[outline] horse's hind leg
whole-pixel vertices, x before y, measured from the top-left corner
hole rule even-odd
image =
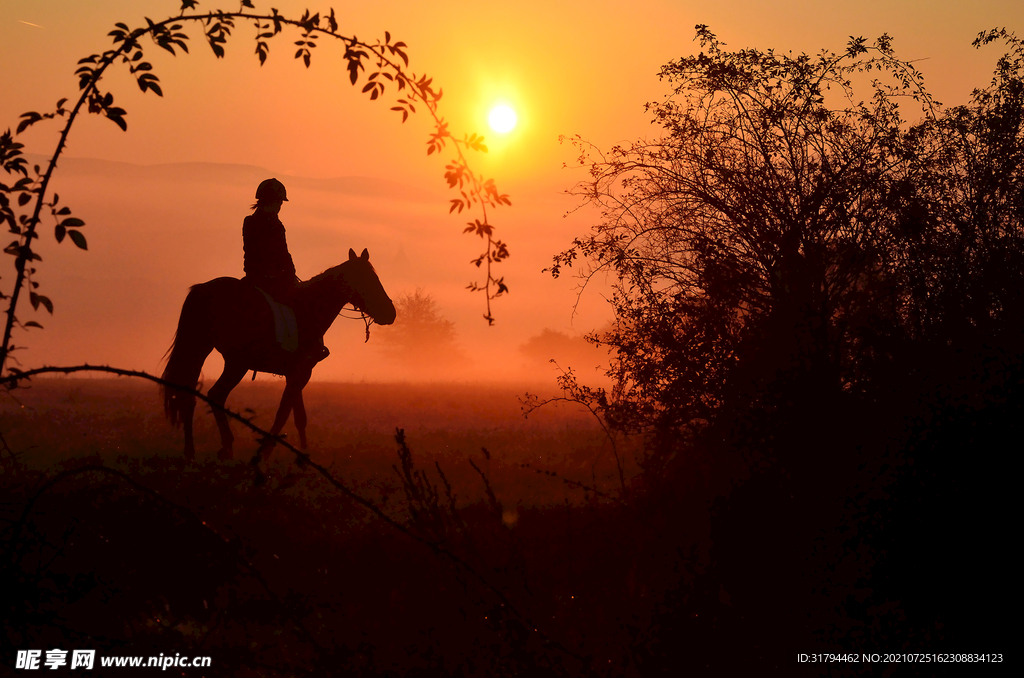
[[[284,426],[293,408],[302,413],[302,425],[300,429],[300,442],[305,447],[305,412],[301,397],[302,390],[310,379],[312,366],[291,373],[287,377],[286,385],[279,408],[270,432],[271,436],[277,436]],[[276,442],[268,438],[261,446],[258,453],[260,459],[267,459]],[[299,428],[299,419],[297,414],[296,423]]]
[[[293,408],[294,412],[294,421],[299,434],[300,448],[304,450],[307,448],[306,428],[307,424],[307,418],[301,389],[299,389],[295,395],[295,400]]]
[[[247,370],[243,365],[226,360],[224,369],[218,380],[209,390],[208,395],[213,404],[223,407],[228,395],[244,376]],[[213,414],[220,433],[222,446],[218,452],[218,459],[231,459],[233,454],[233,437],[227,417],[222,410],[217,407],[213,407]]]

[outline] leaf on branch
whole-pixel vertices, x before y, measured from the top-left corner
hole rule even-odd
[[[469,233],[474,232],[482,238],[485,236],[490,236],[493,231],[493,227],[490,225],[482,222],[478,219],[476,219],[472,222],[468,222],[468,226],[464,229],[464,233]]]
[[[55,238],[58,244],[62,242],[66,234],[66,228],[60,224],[55,227]]]
[[[510,256],[506,245],[501,241],[494,241],[495,250],[491,256],[492,260],[496,263],[500,262]]]
[[[348,47],[343,57],[348,61],[347,66],[351,84],[355,85],[358,79],[358,71],[365,68],[360,60],[367,57],[367,53],[365,51],[353,49],[352,47]]]
[[[484,142],[484,137],[476,134],[472,134],[467,137],[464,137],[464,142],[468,147],[481,152],[489,152]]]
[[[79,89],[84,90],[91,83],[94,74],[94,70],[84,65],[75,72],[79,77]]]
[[[78,218],[71,217],[64,220],[60,223],[61,226],[69,228],[77,227],[81,227],[85,225],[85,222]]]
[[[20,193],[18,198],[18,202],[19,206],[23,206],[27,204],[31,199],[31,193],[26,192],[24,193]]]
[[[122,131],[127,131],[127,126],[126,122],[123,118],[126,112],[124,109],[113,107],[105,110],[105,115],[122,129]]]
[[[16,130],[16,134],[20,134],[22,132],[28,127],[43,119],[43,116],[36,112],[29,112],[21,115],[22,120],[19,124]]]
[[[198,2],[197,0],[182,0],[182,4],[181,9],[182,12],[187,9],[194,9]]]
[[[49,298],[30,291],[30,303],[36,311],[41,303],[52,316],[53,311],[53,306],[52,302]]]
[[[460,164],[458,165],[446,165],[446,171],[444,176],[448,183],[449,188],[453,188],[457,185],[461,188],[464,182],[464,176],[466,173],[467,169],[465,165]]]
[[[42,325],[35,321],[29,321],[25,323],[24,322],[23,327],[28,328],[32,328],[32,327],[36,328],[43,329]]]
[[[407,47],[406,43],[400,41],[388,46],[389,51],[394,55],[398,55],[402,59],[405,66],[408,67],[409,63],[408,57],[403,48]]]
[[[139,77],[138,82],[140,89],[144,92],[148,90],[151,90],[159,96],[163,97],[161,87],[157,84],[158,78],[155,74],[146,73]]]
[[[0,138],[0,161],[2,161],[4,170],[10,174],[19,173],[27,177],[27,162],[25,158],[21,157],[23,144],[13,142],[13,137],[8,129]],[[3,190],[8,190],[5,186]]]
[[[79,231],[75,230],[68,230],[68,235],[75,245],[81,249],[87,250],[87,244],[85,236]]]

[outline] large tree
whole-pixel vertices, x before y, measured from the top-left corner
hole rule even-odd
[[[576,190],[603,218],[554,261],[555,276],[573,265],[586,277],[609,271],[614,277],[615,330],[595,338],[613,348],[613,393],[569,387],[614,426],[648,436],[636,501],[675,518],[664,523],[699,563],[680,586],[678,600],[702,605],[701,615],[668,612],[658,622],[663,638],[689,638],[697,647],[742,637],[747,643],[728,651],[757,665],[767,648],[816,644],[850,651],[883,645],[922,648],[922,638],[955,645],[998,636],[995,605],[972,594],[975,580],[1010,581],[1003,539],[1011,494],[1005,474],[994,473],[1023,421],[1024,201],[1019,172],[1024,155],[1024,53],[1020,40],[1002,30],[980,35],[977,46],[1001,40],[1009,47],[989,85],[976,91],[968,104],[946,110],[930,98],[914,65],[896,56],[889,38],[851,40],[843,53],[795,54],[750,49],[730,51],[704,26],[696,27],[701,53],[670,62],[660,72],[672,89],[664,100],[647,105],[662,136],[603,152],[577,140],[591,176]],[[971,533],[972,545],[950,549],[944,534]],[[691,527],[709,506],[707,531]]]
[[[618,351],[613,373],[621,385],[620,408],[608,408],[620,425],[639,429],[702,428],[728,403],[748,404],[780,389],[812,399],[858,388],[865,381],[864,360],[875,348],[864,343],[882,325],[904,329],[945,318],[961,324],[1007,322],[1016,294],[1022,238],[1020,183],[1021,43],[1005,32],[982,35],[978,44],[1002,37],[1011,47],[990,87],[976,91],[972,104],[945,111],[929,96],[914,65],[895,56],[890,38],[852,39],[844,52],[795,55],[749,49],[730,51],[704,26],[696,27],[701,53],[669,62],[659,74],[672,88],[665,100],[647,105],[663,136],[601,152],[577,139],[591,178],[577,187],[578,196],[600,208],[603,219],[555,260],[553,274],[584,260],[583,275],[611,270],[618,280],[613,302],[618,328],[603,339]]]

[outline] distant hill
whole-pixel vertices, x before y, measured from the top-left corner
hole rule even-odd
[[[378,178],[355,176],[328,178],[314,178],[291,175],[252,165],[205,162],[195,162],[146,165],[89,158],[61,158],[58,163],[58,174],[63,177],[88,176],[98,178],[123,179],[194,183],[209,185],[255,187],[261,180],[274,176],[291,188],[363,197],[378,197],[411,202],[444,202],[439,193],[422,188]],[[45,165],[50,158],[35,154],[25,154],[29,164]]]

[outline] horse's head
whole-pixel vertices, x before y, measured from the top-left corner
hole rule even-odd
[[[354,250],[350,248],[345,277],[352,292],[356,298],[351,301],[355,306],[372,318],[375,323],[382,325],[388,325],[394,323],[396,316],[396,310],[394,304],[385,291],[373,267],[370,263],[367,248],[358,257]]]

